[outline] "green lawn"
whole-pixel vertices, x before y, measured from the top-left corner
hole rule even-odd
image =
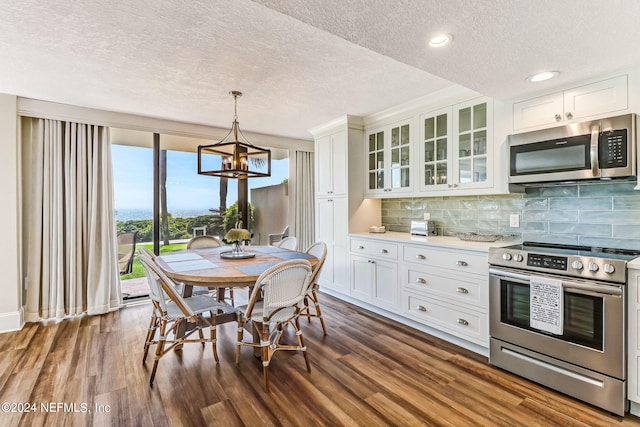
[[[119,277],[123,280],[145,277],[146,275],[143,267],[141,263],[137,254],[136,253],[133,263],[132,268],[132,272],[128,274],[122,275]],[[160,255],[180,250],[186,249],[187,243],[177,243],[160,247]],[[153,244],[137,244],[136,247],[144,247],[153,252]]]

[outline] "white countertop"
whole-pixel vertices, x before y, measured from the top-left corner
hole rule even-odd
[[[365,232],[363,233],[349,233],[350,237],[393,241],[401,243],[413,243],[422,244],[459,249],[466,249],[487,252],[490,247],[502,247],[519,243],[515,241],[478,242],[470,241],[464,241],[452,236],[418,236],[407,233],[398,232],[370,233]]]
[[[640,257],[639,257],[627,263],[627,268],[630,269],[640,269]]]

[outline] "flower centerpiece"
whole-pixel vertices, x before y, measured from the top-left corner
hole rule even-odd
[[[252,236],[250,232],[245,229],[233,228],[228,231],[223,239],[223,242],[233,246],[233,254],[239,255],[244,252],[243,245],[241,244],[250,242]]]

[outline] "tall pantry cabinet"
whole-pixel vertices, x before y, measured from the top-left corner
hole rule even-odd
[[[372,225],[380,225],[380,200],[364,200],[364,164],[362,157],[364,146],[363,120],[359,117],[345,116],[326,124],[309,130],[315,141],[315,229],[316,241],[324,241],[327,245],[327,257],[319,281],[320,287],[348,295],[350,282],[349,265],[349,252],[347,234],[351,232],[364,232]]]

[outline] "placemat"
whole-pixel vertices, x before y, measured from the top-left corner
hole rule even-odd
[[[237,269],[245,274],[250,275],[260,275],[269,268],[277,264],[276,262],[272,262],[268,263],[258,264],[237,267]]]
[[[170,269],[175,272],[179,272],[195,270],[201,270],[215,268],[219,266],[205,259],[201,259],[197,260],[191,260],[171,262],[167,263]]]

